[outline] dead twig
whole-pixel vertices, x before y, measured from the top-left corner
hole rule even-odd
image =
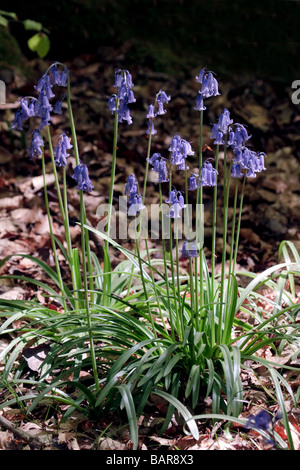
[[[29,434],[21,429],[16,427],[8,420],[2,416],[0,414],[0,426],[1,426],[11,432],[17,437],[27,442],[31,449],[34,450],[40,450],[43,444],[37,437],[34,437]]]

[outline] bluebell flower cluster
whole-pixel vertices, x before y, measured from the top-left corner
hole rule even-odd
[[[194,243],[190,241],[184,241],[183,246],[181,252],[182,254],[182,258],[195,258],[199,256],[199,253],[195,244],[196,243]]]
[[[156,172],[158,175],[157,182],[160,183],[169,182],[167,163],[166,159],[159,153],[155,153],[148,159],[147,159],[152,167],[152,171]]]
[[[205,161],[201,169],[200,180],[200,186],[216,186],[217,175],[218,173],[217,171],[209,161]]]
[[[155,135],[157,132],[154,127],[154,119],[159,115],[163,115],[167,112],[164,108],[164,104],[169,102],[171,98],[171,97],[166,94],[163,90],[160,90],[156,95],[155,101],[154,104],[150,104],[148,108],[148,112],[146,116],[148,120],[148,127],[146,133],[149,135]],[[158,109],[155,113],[156,105]]]
[[[264,170],[266,170],[264,161],[266,156],[265,152],[257,152],[248,148],[245,143],[251,138],[251,135],[248,135],[247,129],[242,124],[236,123],[234,131],[230,126],[229,128],[227,145],[231,147],[233,151],[234,155],[231,176],[235,178],[240,178],[238,177],[243,176],[242,169],[246,170],[246,177],[255,178],[257,174]]]
[[[206,110],[203,100],[210,97],[220,95],[218,88],[218,84],[217,80],[214,76],[213,72],[205,70],[207,68],[203,68],[200,72],[198,76],[196,76],[196,81],[201,84],[201,88],[198,93],[196,100],[196,105],[194,109],[200,111]]]
[[[116,112],[118,116],[118,122],[126,121],[128,124],[132,124],[132,119],[130,115],[130,110],[128,105],[136,101],[134,94],[131,88],[134,86],[132,81],[132,77],[128,70],[122,70],[120,69],[115,72],[115,82],[113,86],[118,89],[118,92],[110,97],[108,104],[109,104],[109,108],[112,113]]]
[[[23,130],[23,124],[29,117],[36,117],[40,118],[40,124],[38,129],[40,130],[44,127],[49,125],[51,120],[51,111],[54,109],[49,100],[55,97],[52,89],[54,85],[67,86],[67,69],[65,66],[62,72],[59,72],[56,62],[48,70],[41,78],[35,88],[38,93],[38,98],[29,97],[25,97],[20,100],[20,106],[16,112],[13,124],[12,125],[12,129]],[[61,99],[55,106],[55,112],[60,112],[61,106]]]
[[[227,139],[227,135],[230,128],[230,126],[233,122],[232,118],[231,120],[229,111],[225,108],[223,112],[220,116],[217,123],[214,124],[212,128],[212,132],[210,137],[215,139],[214,144],[217,145],[224,145],[225,141],[224,142],[225,137],[225,135]]]
[[[169,217],[175,219],[181,218],[181,212],[186,206],[184,200],[184,198],[181,192],[176,190],[177,189],[174,189],[170,191],[168,199],[165,202],[170,205],[170,210],[168,216]]]
[[[35,115],[35,103],[36,99],[35,98],[31,98],[25,97],[26,98],[21,98],[20,103],[20,105],[15,114],[15,115],[13,123],[11,127],[13,129],[22,130],[23,128],[23,124],[28,118],[36,116]]]
[[[76,189],[81,190],[85,192],[90,192],[93,190],[93,186],[89,177],[88,169],[86,165],[81,163],[75,167],[74,173],[72,177],[77,183]]]
[[[246,127],[239,123],[233,124],[233,121],[230,117],[229,111],[225,108],[223,112],[220,116],[217,123],[213,124],[210,138],[214,139],[214,145],[225,145],[232,148],[234,155],[231,173],[232,178],[239,178],[244,176],[242,169],[246,170],[246,177],[256,178],[256,174],[266,169],[264,165],[264,158],[267,156],[262,152],[256,152],[248,148],[246,144],[251,137],[248,133]]]
[[[70,142],[70,140],[64,132],[60,135],[57,144],[54,150],[54,156],[55,164],[59,167],[65,167],[67,164],[67,158],[69,155],[67,152],[67,150],[72,148],[73,147]]]
[[[169,149],[171,153],[171,161],[172,165],[176,165],[178,170],[184,170],[186,167],[186,160],[188,156],[194,155],[194,151],[192,149],[191,144],[187,141],[183,139],[176,133],[172,139]]]
[[[192,191],[204,186],[216,186],[217,182],[217,176],[218,172],[217,171],[209,161],[205,161],[202,167],[201,166],[200,177],[198,174],[194,173],[190,176],[189,181],[189,185],[188,189]]]
[[[134,174],[130,174],[132,175],[129,175],[127,183],[125,185],[125,193],[128,197],[128,215],[131,216],[136,216],[141,210],[145,208],[141,194],[138,193],[138,185]]]

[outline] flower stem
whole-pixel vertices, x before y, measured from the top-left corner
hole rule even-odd
[[[46,177],[45,162],[44,152],[42,152],[42,168],[44,187],[44,191],[45,203],[47,214],[51,241],[53,254],[55,262],[56,269],[59,281],[63,304],[65,312],[69,311],[68,310],[66,302],[64,287],[59,263],[57,255],[55,243],[52,226],[50,212],[48,196],[46,181]]]
[[[86,251],[85,249],[86,245],[86,241],[85,239],[87,230],[83,228],[86,222],[86,219],[84,207],[83,193],[84,192],[80,191],[80,215],[81,223],[82,253],[83,273],[83,277],[85,297],[85,305],[87,324],[88,334],[90,346],[90,350],[92,365],[93,373],[95,382],[96,392],[98,392],[100,388],[99,383],[96,358],[95,351],[94,342],[92,330],[92,323],[89,302],[87,278],[86,255]]]

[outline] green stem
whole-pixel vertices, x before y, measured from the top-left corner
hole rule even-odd
[[[79,154],[77,139],[75,124],[73,114],[71,102],[70,81],[70,76],[68,71],[67,78],[67,102],[70,124],[74,153],[76,164],[76,166],[80,165],[80,161]],[[87,229],[85,235],[87,251],[88,270],[89,278],[89,282],[90,290],[93,291],[94,289],[93,273],[90,252],[89,234]],[[83,212],[85,219],[85,223],[87,222],[86,215],[85,207],[84,205]],[[81,197],[81,204],[84,204],[84,199],[85,198]]]
[[[200,307],[202,307],[204,303],[203,282],[203,246],[201,246],[199,252],[199,269],[200,281],[199,279],[200,286],[200,290],[199,295],[200,299]],[[199,141],[199,179],[200,179],[202,163],[202,145],[203,123],[203,111],[200,111],[200,118]],[[201,214],[201,220],[199,221],[202,232],[203,223],[203,219],[202,221],[203,215],[202,207],[203,201],[203,187],[198,185],[197,194],[197,203],[201,208],[200,212]],[[204,234],[202,234],[203,238],[202,242],[204,243]],[[198,224],[195,229],[198,230]]]
[[[98,376],[94,342],[92,330],[92,323],[89,303],[87,278],[86,255],[86,249],[85,251],[86,243],[85,239],[86,235],[86,230],[83,228],[86,220],[84,208],[83,192],[80,190],[80,215],[81,223],[82,231],[81,229],[82,247],[82,255],[83,271],[83,275],[85,298],[85,306],[87,323],[91,357],[93,373],[95,382],[96,392],[99,392],[100,389]]]
[[[240,203],[238,220],[236,234],[235,250],[234,255],[234,259],[232,271],[234,275],[235,274],[235,270],[237,257],[238,247],[239,241],[239,237],[241,222],[242,211],[244,195],[244,192],[246,180],[246,175],[244,175],[243,184],[242,188],[241,195]]]
[[[44,191],[45,203],[47,214],[51,241],[53,254],[60,287],[61,293],[63,297],[62,299],[65,312],[69,311],[68,310],[66,302],[65,294],[61,272],[59,263],[57,255],[54,237],[52,227],[50,212],[48,196],[46,181],[46,177],[45,162],[44,152],[42,152],[42,168],[44,187]]]
[[[217,174],[216,177],[216,183],[214,187],[213,198],[213,212],[212,235],[212,242],[211,265],[211,299],[213,312],[212,327],[211,332],[212,330],[212,345],[214,345],[215,341],[215,296],[214,288],[214,274],[216,254],[215,255],[216,241],[216,224],[217,202]],[[219,144],[217,146],[216,151],[215,166],[215,170],[218,171]]]
[[[224,295],[225,273],[226,251],[227,232],[228,220],[229,191],[230,186],[231,174],[231,170],[232,162],[230,163],[228,171],[228,179],[226,172],[226,147],[225,147],[224,151],[224,205],[223,212],[224,210],[223,219],[223,237],[222,260],[221,278],[220,291],[219,328],[219,334],[218,338],[220,343],[221,341],[223,321],[224,317],[224,309],[223,305]],[[225,310],[226,312],[227,305],[226,303]],[[227,285],[227,292],[228,290],[228,283]],[[227,145],[225,140],[225,146]]]
[[[71,239],[68,221],[68,218],[65,211],[64,202],[62,198],[60,186],[57,171],[55,162],[53,149],[51,135],[49,126],[47,126],[47,135],[52,165],[53,172],[55,180],[56,189],[59,205],[64,227],[66,240],[70,262],[71,274],[72,282],[74,290],[74,294],[76,309],[78,308],[78,295],[77,293],[79,286],[77,286],[75,270],[73,260],[73,252]]]
[[[216,224],[217,202],[217,175],[216,177],[216,185],[214,186],[213,199],[213,212],[212,233],[212,247],[211,266],[212,288],[212,294],[214,298],[214,276],[215,260],[216,256],[215,252],[216,244]],[[219,149],[219,145],[217,145],[216,153],[215,166],[215,170],[218,171],[218,163]]]
[[[113,202],[114,184],[116,168],[117,145],[118,135],[118,115],[116,111],[115,113],[114,126],[113,148],[112,159],[111,180],[109,195],[108,207],[107,224],[107,231],[106,233],[108,237],[110,234],[111,218],[112,206]],[[108,241],[106,241],[107,247],[108,245]]]
[[[162,201],[162,192],[161,183],[159,183],[159,191],[161,214],[161,224],[162,236],[163,256],[164,268],[167,293],[169,308],[169,320],[170,318],[171,333],[172,339],[174,342],[175,338],[175,334],[173,320],[173,315],[171,306],[170,295],[169,281],[168,276],[168,272],[166,256],[166,248],[164,236],[164,229]]]

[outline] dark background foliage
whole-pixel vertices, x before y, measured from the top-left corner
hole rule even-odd
[[[129,67],[132,63],[146,64],[155,71],[187,71],[189,68],[204,64],[225,76],[239,76],[240,74],[283,81],[289,83],[300,77],[299,64],[300,49],[299,32],[300,2],[296,0],[208,0],[91,0],[29,1],[19,2],[2,0],[1,9],[16,12],[20,20],[28,18],[39,21],[50,31],[51,49],[47,58],[55,60],[69,60],[83,53],[99,54],[103,47],[117,47],[126,43],[128,47],[126,59]],[[10,28],[11,32],[17,39],[24,54],[30,57],[26,42],[31,33],[25,30],[21,24],[12,22]]]

